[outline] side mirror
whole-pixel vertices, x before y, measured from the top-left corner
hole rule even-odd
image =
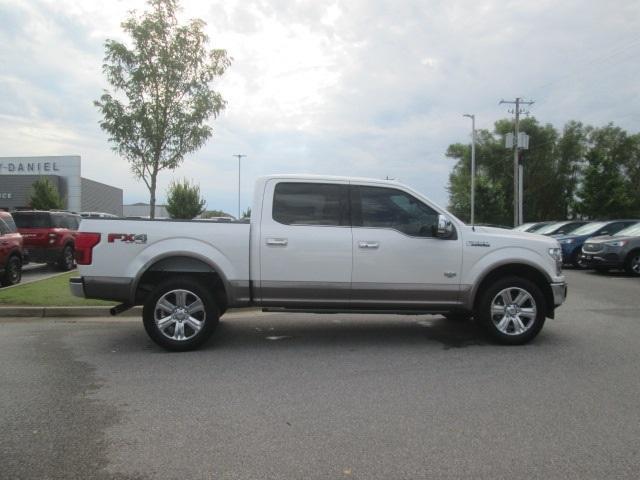
[[[435,237],[446,239],[452,236],[453,232],[453,225],[449,218],[445,215],[439,214],[438,217],[438,223]]]

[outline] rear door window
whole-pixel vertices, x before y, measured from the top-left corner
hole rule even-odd
[[[349,226],[348,195],[348,186],[339,184],[302,183],[292,182],[283,182],[277,184],[274,191],[273,210],[273,219],[278,223],[289,225]]]

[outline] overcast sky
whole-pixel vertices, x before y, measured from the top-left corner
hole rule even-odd
[[[447,204],[446,183],[453,162],[443,155],[450,143],[470,140],[470,121],[461,114],[476,113],[478,128],[490,128],[495,120],[509,115],[497,101],[521,96],[536,101],[530,110],[540,121],[560,127],[571,118],[595,125],[613,122],[633,132],[640,132],[640,4],[639,0],[545,1],[468,1],[397,0],[301,1],[287,0],[253,1],[183,1],[182,19],[198,17],[206,21],[212,47],[225,48],[235,61],[215,87],[229,103],[226,111],[213,123],[214,135],[204,148],[189,157],[176,172],[162,172],[158,191],[161,202],[172,177],[198,180],[210,208],[237,213],[237,161],[232,154],[246,154],[242,167],[242,206],[250,204],[253,180],[263,174],[297,172],[397,178],[442,204]],[[119,25],[130,9],[145,9],[144,1],[37,0],[0,0],[0,156],[81,154],[83,176],[123,188],[126,203],[149,200],[145,185],[132,178],[127,163],[112,153],[105,134],[98,128],[99,115],[92,103],[107,86],[101,71],[105,38],[124,38]]]

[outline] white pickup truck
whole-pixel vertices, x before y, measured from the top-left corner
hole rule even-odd
[[[115,314],[134,305],[143,305],[143,323],[152,340],[170,350],[188,350],[200,346],[211,335],[219,319],[228,308],[258,306],[271,310],[300,312],[437,313],[451,319],[476,318],[499,343],[522,344],[537,336],[545,321],[566,298],[567,286],[561,270],[561,251],[556,240],[543,236],[496,228],[468,226],[425,197],[400,183],[380,180],[304,175],[277,175],[260,178],[256,183],[250,222],[227,222],[126,219],[83,219],[76,240],[76,255],[80,276],[69,281],[73,295],[122,302],[111,311]]]

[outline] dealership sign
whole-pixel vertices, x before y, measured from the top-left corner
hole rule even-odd
[[[7,173],[32,173],[55,172],[59,172],[60,170],[56,161],[50,162],[0,162],[0,174]]]

